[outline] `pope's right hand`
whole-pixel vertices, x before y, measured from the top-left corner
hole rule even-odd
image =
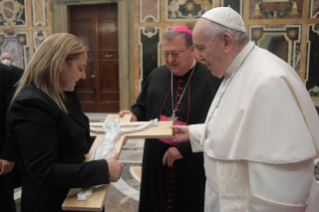
[[[173,135],[171,140],[174,142],[179,142],[188,141],[189,139],[189,137],[188,126],[175,125],[171,127],[173,131]]]
[[[109,178],[110,182],[117,182],[121,176],[121,172],[124,167],[124,165],[118,161],[119,157],[119,153],[116,153],[113,157],[109,158],[106,159],[107,163],[108,163],[109,171]]]
[[[131,122],[132,121],[137,121],[137,117],[129,110],[123,110],[119,112],[119,116],[122,117],[126,114],[132,114]]]

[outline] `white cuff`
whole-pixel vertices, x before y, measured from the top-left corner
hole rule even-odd
[[[201,136],[203,131],[204,124],[196,124],[194,125],[189,125],[188,128],[189,136],[191,147],[193,152],[203,152],[204,148],[203,147],[200,143]]]

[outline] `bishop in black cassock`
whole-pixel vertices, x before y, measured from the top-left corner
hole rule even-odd
[[[192,153],[190,142],[179,143],[176,147],[184,158],[175,161],[172,167],[164,166],[162,160],[165,153],[172,145],[157,139],[146,139],[145,143],[142,170],[142,176],[140,202],[139,212],[148,212],[181,211],[179,212],[194,211],[199,212],[204,210],[204,199],[205,177],[202,153]],[[194,72],[185,91],[184,95],[180,103],[178,100],[182,92],[185,87],[192,70],[182,76],[173,76],[173,90],[174,100],[179,106],[176,112],[176,117],[178,121],[186,122],[188,124],[203,123],[209,108],[221,81],[217,78],[212,76],[210,72],[204,64],[196,62]],[[147,121],[151,119],[158,118],[163,115],[169,118],[172,114],[171,89],[171,73],[166,65],[161,67],[154,69],[146,81],[142,90],[135,104],[133,105],[131,110],[139,121]]]
[[[124,110],[119,113],[120,116],[127,114],[133,113],[132,121],[148,121],[155,118],[164,121],[170,117],[175,118],[174,124],[182,125],[200,123],[204,123],[210,105],[220,84],[221,80],[213,76],[204,64],[197,62],[194,57],[194,46],[192,40],[192,33],[187,27],[179,26],[170,30],[164,35],[162,53],[165,59],[166,65],[154,69],[146,80],[135,104],[132,106],[131,111]],[[193,211],[200,212],[204,210],[205,175],[204,170],[202,153],[192,153],[190,142],[174,143],[169,139],[146,139],[144,149],[144,153],[142,167],[142,179],[141,183],[139,212],[184,212]]]

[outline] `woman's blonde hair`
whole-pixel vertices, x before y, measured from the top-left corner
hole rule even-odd
[[[88,47],[83,41],[71,34],[65,33],[59,33],[52,35],[45,39],[36,52],[31,60],[20,81],[13,98],[14,99],[26,84],[34,83],[36,87],[44,92],[58,105],[60,109],[67,113],[67,110],[64,103],[63,104],[64,95],[63,91],[60,90],[59,77],[62,66],[65,62],[68,62],[74,59],[80,54],[88,51]]]

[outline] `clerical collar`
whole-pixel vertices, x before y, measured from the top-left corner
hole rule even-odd
[[[251,50],[254,45],[256,45],[251,41],[246,44],[246,45],[233,60],[229,66],[227,67],[224,75],[226,79],[230,77],[238,68],[241,64],[243,60],[244,60]]]

